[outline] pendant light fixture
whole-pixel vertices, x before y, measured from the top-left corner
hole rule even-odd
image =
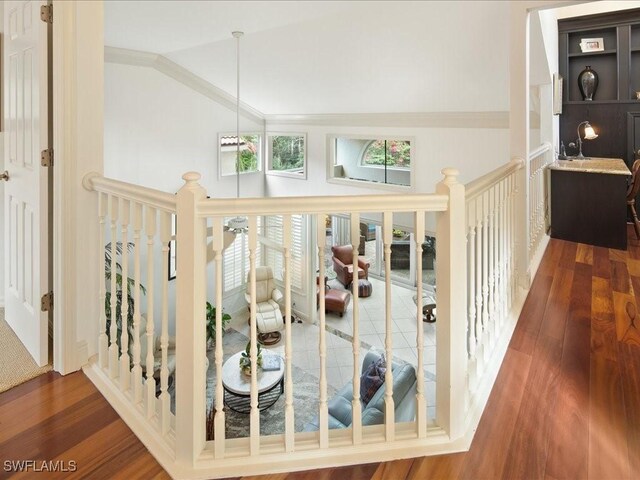
[[[236,197],[240,199],[240,112],[240,38],[245,34],[240,31],[233,31],[232,35],[236,40],[236,126]],[[238,233],[246,232],[248,227],[248,221],[247,217],[237,216],[228,221],[227,226],[229,230],[237,234]]]

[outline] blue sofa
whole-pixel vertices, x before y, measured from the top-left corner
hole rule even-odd
[[[393,395],[395,410],[395,422],[402,422],[413,421],[415,417],[416,405],[416,390],[417,384],[415,368],[410,364],[400,361],[394,361],[392,369],[393,373]],[[332,429],[349,427],[352,423],[352,412],[353,384],[350,382],[344,385],[328,403],[329,419],[329,428]],[[384,424],[385,399],[385,385],[383,384],[372,397],[368,404],[362,404],[362,426]],[[362,372],[373,362],[380,358],[380,353],[371,350],[363,359]],[[313,421],[305,426],[305,431],[312,431],[319,430],[319,419],[317,416]]]

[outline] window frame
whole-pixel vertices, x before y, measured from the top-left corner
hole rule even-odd
[[[327,134],[327,183],[352,186],[373,189],[401,192],[409,192],[415,190],[415,159],[417,158],[416,137],[409,135],[343,134]],[[410,142],[411,147],[410,160],[410,165],[409,169],[392,167],[386,167],[397,171],[409,171],[409,185],[403,185],[379,182],[363,179],[358,179],[335,175],[336,168],[342,165],[337,163],[337,139],[356,140],[387,140],[406,141]],[[370,144],[366,144],[360,151],[357,161],[360,168],[375,169],[383,169],[383,166],[360,165],[364,153]]]
[[[267,175],[271,175],[306,180],[307,178],[307,167],[308,163],[307,154],[307,134],[300,132],[269,132],[265,134],[266,139],[265,146],[266,167],[265,171]],[[302,173],[296,173],[286,170],[274,170],[272,164],[272,141],[270,139],[277,136],[294,137],[303,137],[303,162]]]
[[[262,173],[263,167],[264,133],[259,131],[240,131],[240,137],[245,136],[257,136],[259,141],[259,145],[257,149],[257,169],[252,171],[238,172],[242,175],[248,175]],[[232,173],[223,173],[222,168],[222,150],[221,139],[224,137],[235,137],[237,133],[221,132],[218,135],[218,178],[236,176],[235,168]]]

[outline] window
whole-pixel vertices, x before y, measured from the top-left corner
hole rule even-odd
[[[223,272],[224,292],[228,292],[246,285],[246,281],[250,266],[248,238],[248,234],[240,233],[236,237],[232,244],[228,248],[224,250],[223,257]],[[256,253],[256,266],[261,266],[261,250],[259,244]]]
[[[305,148],[306,146],[305,135],[301,134],[273,134],[268,136],[267,147],[268,145],[268,169],[269,173],[278,174],[300,178],[306,178],[306,155]]]
[[[371,142],[364,152],[361,161],[361,165],[366,166],[378,166],[400,168],[406,169],[410,168],[411,161],[411,157],[410,153],[411,149],[410,142],[401,140],[377,140]]]
[[[407,187],[412,185],[412,174],[413,141],[408,138],[379,138],[352,136],[330,136],[331,154],[331,163],[329,167],[329,178],[341,182],[346,181],[371,187],[375,184]]]
[[[284,276],[283,229],[283,217],[278,215],[265,217],[265,237],[270,241],[265,243],[264,254],[265,265],[270,266],[273,270],[275,279],[283,280]],[[304,291],[304,223],[305,217],[302,215],[291,215],[291,249],[290,254],[291,276],[291,287],[300,291]]]
[[[220,176],[236,175],[236,164],[238,145],[240,150],[239,173],[247,173],[258,172],[261,168],[261,149],[262,137],[258,134],[241,134],[239,145],[236,135],[220,135],[219,140],[219,154]]]

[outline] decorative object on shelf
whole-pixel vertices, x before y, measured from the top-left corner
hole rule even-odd
[[[584,131],[584,140],[592,140],[598,137],[598,135],[588,121],[583,121],[578,125],[577,130],[578,137],[575,144],[573,141],[569,146],[575,148],[577,143],[578,153],[576,158],[581,159],[585,158],[582,152],[582,137],[580,133],[580,127],[585,124]]]
[[[563,81],[563,77],[557,72],[553,74],[553,114],[558,115],[562,114],[562,97]]]
[[[580,46],[582,52],[584,53],[591,52],[604,51],[604,39],[600,37],[601,38],[589,38],[581,39]]]
[[[640,91],[636,92],[635,91],[636,99],[639,100],[640,100]]]
[[[598,85],[598,75],[590,66],[586,66],[586,67],[578,76],[578,85],[584,101],[592,101],[597,89]]]
[[[239,367],[244,374],[248,376],[252,375],[251,354],[251,343],[250,340],[247,344],[244,352],[242,352],[239,362]],[[256,343],[257,347],[257,366],[260,367],[262,366],[262,349],[259,343]]]
[[[207,347],[215,345],[216,331],[216,308],[211,303],[207,301],[206,304],[206,331]],[[222,323],[222,335],[224,335],[226,327],[228,323],[231,319],[230,315],[223,312],[221,317]]]

